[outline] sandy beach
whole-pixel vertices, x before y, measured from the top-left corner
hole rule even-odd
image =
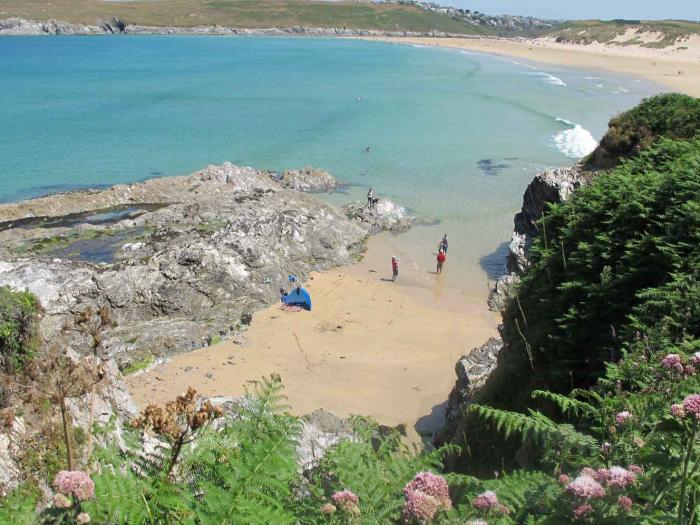
[[[581,45],[556,43],[551,39],[520,40],[500,38],[384,38],[368,37],[363,39],[405,44],[444,47],[481,52],[502,56],[525,59],[536,62],[594,70],[606,70],[644,78],[668,87],[672,90],[700,97],[700,37],[694,36],[676,46],[665,48],[649,48],[633,45],[620,46],[599,44]]]
[[[256,313],[242,344],[226,343],[180,355],[165,364],[127,378],[129,388],[139,405],[170,400],[191,385],[206,396],[241,394],[256,381],[275,372],[281,375],[292,412],[301,415],[322,407],[342,416],[353,414],[369,415],[385,425],[403,424],[422,432],[430,432],[441,425],[444,404],[455,380],[454,366],[458,358],[496,333],[497,315],[488,311],[483,297],[472,298],[449,292],[442,277],[427,273],[435,268],[402,268],[398,282],[391,283],[388,261],[382,264],[372,255],[382,252],[374,237],[370,242],[368,257],[356,265],[316,274],[306,283],[314,302],[312,311],[288,312],[275,305]],[[425,282],[424,273],[431,277],[429,285],[415,287],[412,283]],[[447,263],[445,272],[457,271]]]

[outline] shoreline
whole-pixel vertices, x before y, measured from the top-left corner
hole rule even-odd
[[[557,44],[549,39],[521,40],[502,38],[466,38],[359,36],[349,38],[367,41],[373,41],[404,45],[416,45],[478,52],[497,56],[523,59],[537,63],[569,67],[578,69],[601,70],[633,76],[637,76],[691,96],[700,97],[700,38],[695,38],[688,42],[687,49],[681,54],[668,56],[675,51],[668,48],[658,49],[602,45],[593,45]]]
[[[449,290],[439,276],[435,278],[432,289],[415,285],[424,269],[402,268],[397,283],[391,283],[389,264],[379,265],[377,255],[381,250],[371,240],[364,259],[357,263],[313,274],[305,284],[314,299],[312,312],[285,312],[276,304],[255,312],[243,341],[227,342],[175,356],[166,362],[125,378],[130,393],[140,406],[153,402],[166,402],[191,385],[206,396],[240,395],[263,376],[280,373],[292,414],[303,415],[322,407],[343,418],[355,414],[374,417],[379,423],[391,426],[405,425],[409,433],[430,434],[442,427],[448,395],[454,384],[454,365],[461,357],[497,333],[498,315],[490,310],[482,297],[469,297]],[[446,266],[446,272],[459,270]]]

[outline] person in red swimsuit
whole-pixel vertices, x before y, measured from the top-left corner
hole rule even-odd
[[[437,256],[437,268],[436,273],[441,275],[442,271],[443,265],[446,260],[446,255],[445,253],[441,248]]]
[[[392,276],[392,281],[395,281],[398,276],[399,270],[399,259],[395,256],[393,256],[391,262],[392,268],[392,272],[393,278]]]

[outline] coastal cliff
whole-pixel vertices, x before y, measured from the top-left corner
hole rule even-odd
[[[78,24],[57,20],[37,21],[14,17],[0,20],[0,35],[32,36],[53,35],[112,35],[116,34],[133,35],[211,35],[276,36],[365,37],[438,37],[461,38],[469,37],[469,35],[449,33],[435,30],[419,32],[413,31],[388,31],[355,29],[343,27],[310,27],[300,26],[257,28],[243,28],[220,26],[149,26],[130,24],[117,19],[107,20],[94,25]]]

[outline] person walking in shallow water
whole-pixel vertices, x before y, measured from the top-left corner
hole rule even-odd
[[[373,190],[370,186],[368,193],[367,194],[367,204],[370,208],[372,206],[373,202]]]
[[[441,248],[444,253],[446,254],[448,250],[448,238],[446,232],[443,237],[443,238],[439,244],[439,249]]]
[[[391,261],[392,269],[392,281],[395,281],[398,276],[399,272],[399,259],[395,256],[393,256]]]
[[[442,271],[443,265],[446,260],[446,255],[445,253],[441,248],[437,256],[437,266],[436,273],[441,275]]]

